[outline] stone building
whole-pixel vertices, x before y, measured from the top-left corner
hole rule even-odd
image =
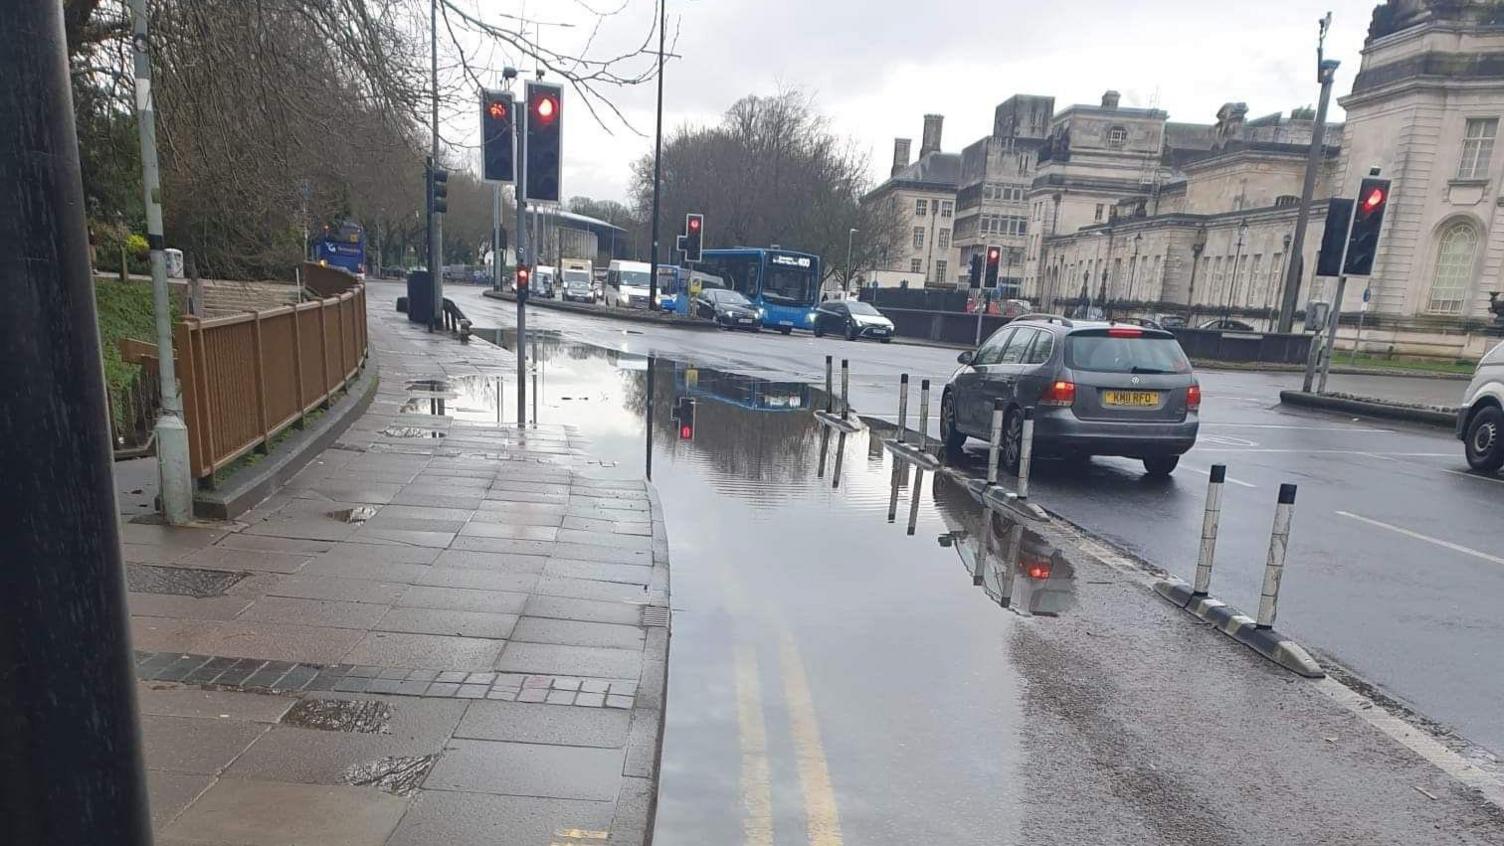
[[[996,107],[992,133],[963,149],[961,156],[961,170],[957,189],[954,240],[959,249],[958,272],[964,285],[973,256],[980,256],[990,244],[1003,247],[999,280],[1008,294],[1016,293],[1023,273],[1023,259],[1029,235],[1028,194],[1033,182],[1038,153],[1049,134],[1054,105],[1053,97],[1015,95]]]
[[[959,273],[958,251],[954,237],[957,189],[961,156],[941,151],[943,116],[926,114],[919,157],[914,163],[909,162],[910,139],[896,139],[893,163],[889,178],[862,198],[863,204],[886,203],[902,215],[907,224],[895,243],[885,245],[879,265],[863,275],[864,284],[885,287],[954,287]]]

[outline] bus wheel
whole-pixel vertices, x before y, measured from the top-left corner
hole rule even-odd
[[[815,337],[823,337],[825,333],[822,325],[817,322],[812,331]]]
[[[792,327],[785,326],[780,328],[780,332],[786,336],[791,335]]]

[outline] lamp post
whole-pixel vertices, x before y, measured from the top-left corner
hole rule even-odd
[[[1107,256],[1100,269],[1100,282],[1098,298],[1103,310],[1104,317],[1110,319],[1107,287],[1109,276],[1109,268],[1111,264],[1114,245],[1114,234],[1110,226],[1105,230],[1108,240]]]
[[[1329,11],[1319,22],[1317,57],[1317,80],[1320,86],[1320,95],[1312,129],[1312,135],[1303,182],[1301,198],[1293,239],[1293,253],[1302,253],[1309,217],[1309,212],[1320,161],[1324,152],[1325,120],[1338,61],[1324,58],[1324,39],[1331,22],[1331,15]],[[1292,254],[1292,260],[1288,263],[1282,295],[1277,330],[1282,333],[1290,333],[1300,294],[1300,285],[1303,274],[1302,262]]]
[[[1271,298],[1277,281],[1284,268],[1274,267],[1271,273],[1272,277],[1267,286],[1264,301],[1264,310],[1266,319],[1270,318]],[[1292,235],[1287,233],[1282,237],[1283,251],[1287,264],[1291,261],[1290,246],[1292,242]],[[1272,328],[1277,328],[1277,325]]]
[[[1206,245],[1207,235],[1205,228],[1199,228],[1195,234],[1192,245],[1192,265],[1188,291],[1187,302],[1188,311],[1187,322],[1188,327],[1194,328],[1196,307],[1195,300],[1195,291],[1196,279],[1201,257]]]
[[[1236,244],[1234,260],[1232,264],[1224,310],[1224,322],[1230,320],[1230,311],[1236,295],[1240,266],[1241,254],[1248,228],[1246,220],[1240,222],[1238,229],[1238,238]]]
[[[858,233],[860,229],[854,228],[850,228],[848,234],[848,246],[843,283],[843,293],[849,293],[849,287],[851,278],[852,248],[854,235]]]
[[[1133,258],[1130,270],[1130,277],[1127,294],[1127,299],[1132,302],[1136,281],[1136,274],[1138,267],[1141,246],[1142,234],[1138,233],[1133,237],[1134,249]]]

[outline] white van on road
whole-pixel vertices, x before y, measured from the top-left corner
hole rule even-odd
[[[1504,343],[1500,343],[1482,358],[1468,387],[1458,415],[1457,435],[1464,443],[1465,455],[1470,467],[1481,472],[1494,473],[1504,466]]]
[[[606,305],[616,307],[647,308],[649,301],[650,264],[644,262],[617,260],[612,260],[608,268],[604,293]]]

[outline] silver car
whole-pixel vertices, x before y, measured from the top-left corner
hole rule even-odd
[[[1504,466],[1504,344],[1500,344],[1484,356],[1480,362],[1468,387],[1458,416],[1457,435],[1464,443],[1465,455],[1470,467],[1481,472],[1495,472]]]
[[[1176,468],[1179,456],[1193,447],[1198,433],[1201,390],[1189,362],[1172,333],[1136,325],[1073,320],[1053,315],[1025,315],[997,330],[975,350],[958,355],[961,366],[946,384],[941,401],[941,436],[948,453],[958,456],[968,436],[988,440],[995,401],[1003,404],[1002,459],[1010,471],[1016,472],[1021,450],[1024,408],[1035,409],[1035,453],[1084,460],[1094,455],[1123,456],[1140,459],[1150,475],[1167,475]]]

